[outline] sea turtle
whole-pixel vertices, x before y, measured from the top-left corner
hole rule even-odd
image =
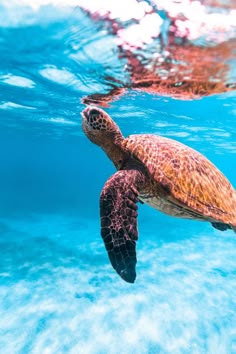
[[[89,106],[82,111],[82,123],[83,131],[90,140],[101,147],[114,164],[118,171],[110,177],[103,187],[100,198],[101,233],[112,265],[118,274],[127,282],[134,283],[136,276],[136,242],[138,238],[137,223],[137,205],[138,201],[145,203],[167,214],[177,217],[204,221],[208,221],[217,229],[221,230],[232,229],[236,232],[236,191],[223,174],[205,157],[191,148],[177,141],[156,135],[148,134],[132,135],[124,138],[119,128],[107,113],[101,109],[94,106]]]

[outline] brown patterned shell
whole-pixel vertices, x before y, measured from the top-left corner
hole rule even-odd
[[[132,156],[140,160],[147,169],[153,180],[167,192],[167,198],[174,203],[187,208],[210,219],[236,226],[236,193],[233,187],[223,174],[206,158],[196,151],[174,140],[154,135],[132,135],[124,140],[124,147],[129,150]]]

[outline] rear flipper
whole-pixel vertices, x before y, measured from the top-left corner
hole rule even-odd
[[[212,222],[212,226],[218,230],[223,231],[224,231],[231,228],[229,225],[223,223],[217,222]]]
[[[232,229],[236,234],[236,227],[226,224],[218,222],[214,222],[213,221],[212,226],[218,230],[223,231],[227,230],[228,229]]]

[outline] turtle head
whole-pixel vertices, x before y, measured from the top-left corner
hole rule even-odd
[[[94,143],[102,147],[107,144],[123,138],[123,137],[119,128],[107,113],[101,109],[93,106],[91,106],[84,109],[82,113],[82,117],[83,121],[82,124],[83,130],[87,137]]]
[[[99,146],[106,152],[109,157],[114,163],[117,168],[120,168],[121,160],[123,161],[124,156],[124,152],[121,146],[121,143],[124,138],[119,128],[112,119],[106,112],[99,108],[94,106],[89,106],[82,111],[82,127],[85,134],[89,139],[91,141]]]

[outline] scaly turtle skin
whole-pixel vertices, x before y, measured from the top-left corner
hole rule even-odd
[[[108,179],[103,188],[100,199],[101,233],[112,265],[117,272],[126,282],[134,283],[136,276],[136,242],[138,238],[137,223],[137,202],[141,201],[169,215],[196,220],[208,221],[216,228],[220,230],[232,229],[236,232],[236,191],[226,178],[211,162],[198,152],[174,140],[150,134],[134,135],[124,138],[118,127],[105,111],[93,106],[86,108],[82,113],[83,121],[82,125],[84,132],[91,141],[101,147],[113,162],[118,171]]]

